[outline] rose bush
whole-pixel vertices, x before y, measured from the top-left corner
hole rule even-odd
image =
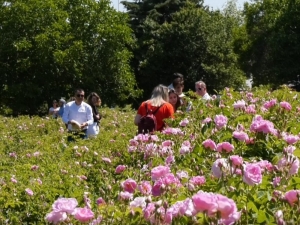
[[[96,138],[67,143],[67,133],[61,120],[33,117],[1,118],[0,127],[0,152],[1,156],[0,171],[0,220],[8,224],[174,224],[297,224],[300,219],[298,214],[300,190],[299,165],[299,138],[300,130],[299,115],[300,111],[298,95],[285,87],[272,92],[262,88],[249,92],[235,92],[229,88],[224,90],[220,99],[216,98],[208,103],[197,99],[193,100],[193,112],[175,114],[175,119],[165,121],[170,126],[162,132],[151,135],[136,135],[136,128],[133,124],[133,119],[136,112],[128,107],[123,109],[101,109],[103,116],[100,135]]]

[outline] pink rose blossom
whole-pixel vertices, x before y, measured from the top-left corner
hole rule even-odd
[[[202,122],[202,124],[206,124],[212,122],[212,119],[209,117],[205,118]]]
[[[175,163],[175,157],[173,155],[169,155],[166,159],[165,162],[167,166],[173,163]]]
[[[132,201],[130,203],[130,208],[133,209],[139,208],[143,209],[145,208],[147,204],[146,202],[146,198],[144,197],[137,197]]]
[[[245,109],[246,103],[244,100],[239,100],[235,102],[234,103],[233,105],[234,109]]]
[[[186,178],[190,177],[189,176],[187,171],[178,171],[176,174],[179,179]]]
[[[256,112],[255,105],[251,104],[252,105],[247,106],[245,110],[246,113],[249,114],[255,114]]]
[[[142,181],[138,187],[139,191],[144,195],[150,195],[152,190],[152,186],[151,186],[150,182],[146,181]]]
[[[33,194],[34,194],[32,190],[28,188],[26,188],[25,191],[29,196],[33,196]]]
[[[111,160],[107,157],[102,157],[102,160],[105,162],[110,164],[111,162]]]
[[[228,142],[225,142],[217,144],[216,150],[219,152],[220,152],[224,151],[228,153],[233,151],[234,150],[234,146]]]
[[[226,175],[229,171],[230,167],[228,163],[227,159],[223,158],[219,158],[221,159],[218,159],[213,163],[212,168],[212,174],[217,178],[221,178],[221,177]]]
[[[283,101],[284,102],[280,102],[280,106],[284,109],[288,111],[290,111],[292,109],[292,105],[291,107],[290,103]]]
[[[120,174],[126,169],[126,166],[124,165],[118,165],[115,170],[115,173]]]
[[[98,206],[101,205],[105,205],[106,203],[102,197],[99,197],[96,201],[96,202]]]
[[[193,176],[195,177],[190,177],[192,178],[188,181],[195,186],[200,186],[204,184],[205,184],[206,180],[204,176]]]
[[[202,144],[205,148],[213,150],[216,150],[216,145],[214,141],[210,139],[208,139],[204,141],[203,140]]]
[[[134,192],[137,187],[137,185],[136,181],[130,178],[121,183],[121,185],[122,187],[125,192],[134,193]]]
[[[13,183],[17,183],[17,181],[13,176],[11,179],[12,184]]]
[[[72,214],[74,210],[78,204],[77,200],[74,198],[59,198],[53,203],[52,208],[54,212],[65,212],[71,214]]]
[[[231,161],[233,166],[236,167],[241,166],[243,162],[243,158],[237,155],[232,155],[231,157],[230,155],[230,159]]]
[[[48,213],[45,218],[49,223],[57,224],[58,223],[65,221],[67,218],[67,214],[64,212],[57,212],[51,211],[53,212]]]
[[[240,141],[245,141],[249,140],[249,138],[248,134],[242,131],[234,131],[233,133],[233,137],[239,140]]]
[[[74,218],[78,220],[78,221],[83,223],[88,222],[92,219],[94,218],[94,214],[91,209],[87,208],[87,207],[83,208],[76,208],[74,211]]]
[[[39,166],[35,165],[33,165],[32,167],[31,165],[31,170],[34,170],[32,171],[39,169]]]
[[[276,177],[274,178],[272,183],[274,188],[280,186],[281,177]]]
[[[274,106],[276,105],[277,101],[276,99],[273,99],[269,101],[266,101],[263,105],[264,108],[269,109]]]
[[[291,206],[292,206],[299,201],[299,197],[300,191],[298,190],[289,190],[291,191],[286,192],[284,198],[285,196],[285,198]]]
[[[300,138],[296,135],[284,135],[283,138],[289,145],[292,145],[299,141]]]
[[[293,154],[293,153],[296,149],[296,147],[291,145],[288,146],[284,148],[284,152],[289,154]]]
[[[271,122],[267,120],[264,120],[260,115],[256,115],[252,121],[252,123],[250,127],[250,131],[253,132],[261,132],[265,134],[271,133],[270,134],[276,135],[277,133],[276,129],[274,128],[274,124]]]
[[[179,124],[180,126],[184,127],[188,125],[189,121],[187,118],[183,119]]]
[[[261,167],[258,165],[254,163],[252,164],[249,163],[249,164],[244,165],[244,170],[243,181],[249,185],[254,186],[252,185],[259,184],[262,182],[262,174]]]
[[[120,192],[119,197],[121,200],[129,200],[133,199],[133,194],[128,192]]]
[[[155,212],[155,210],[156,208],[154,203],[151,203],[147,204],[147,206],[143,209],[143,213],[144,217],[146,220],[150,220],[150,218]]]
[[[228,121],[227,117],[226,117],[222,115],[216,115],[214,119],[214,121],[216,125],[217,129],[221,129],[222,127],[226,126],[226,125]]]
[[[169,173],[170,173],[170,168],[166,166],[158,166],[154,168],[151,171],[151,176],[153,181],[154,181],[164,176]]]
[[[170,140],[165,140],[167,141],[162,142],[162,146],[165,147],[170,147],[174,145],[174,142]]]

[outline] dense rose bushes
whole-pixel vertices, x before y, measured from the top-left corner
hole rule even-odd
[[[300,179],[299,174],[299,148],[300,128],[298,116],[300,112],[298,94],[284,88],[273,92],[262,89],[253,90],[253,92],[235,92],[229,89],[225,89],[220,99],[216,98],[211,102],[193,101],[193,112],[176,114],[176,119],[167,121],[170,126],[161,133],[153,135],[136,135],[133,120],[135,112],[127,108],[122,110],[102,109],[103,115],[101,134],[95,139],[67,143],[63,123],[59,120],[33,117],[1,118],[1,133],[0,152],[2,157],[0,183],[0,220],[8,224],[23,224],[27,223],[48,224],[166,224],[297,224],[300,219],[299,214]]]

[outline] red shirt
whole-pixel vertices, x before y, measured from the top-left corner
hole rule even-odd
[[[173,106],[170,103],[166,102],[160,107],[158,111],[154,114],[156,118],[158,131],[160,131],[164,128],[164,124],[163,120],[167,118],[173,118],[174,112]],[[137,114],[144,116],[147,114],[145,105],[147,102],[147,106],[148,110],[152,110],[153,113],[158,107],[154,106],[151,105],[150,102],[146,101],[142,103],[139,108]]]

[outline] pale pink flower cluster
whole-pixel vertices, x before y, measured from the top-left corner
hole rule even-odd
[[[137,188],[137,184],[136,181],[130,178],[126,180],[121,183],[121,186],[125,192],[134,193],[135,189]]]
[[[68,214],[74,216],[74,218],[83,223],[88,222],[92,219],[94,218],[94,214],[90,208],[88,207],[81,208],[77,208],[78,203],[76,199],[74,198],[59,198],[53,203],[51,212],[47,214],[45,218],[48,222],[56,224],[62,222],[63,222],[68,218]]]
[[[271,121],[265,120],[259,115],[256,115],[253,119],[250,127],[250,131],[253,132],[261,132],[265,134],[271,134],[275,135],[277,134],[277,130],[274,128],[274,124]]]
[[[184,132],[179,128],[174,128],[168,127],[162,131],[163,134],[172,135],[176,135],[183,136],[184,134]]]
[[[216,115],[214,119],[215,124],[217,129],[221,129],[223,127],[227,125],[228,120],[226,116],[222,115]]]
[[[189,186],[189,190],[193,190],[196,188],[194,187],[200,186],[204,184],[205,184],[206,180],[204,176],[193,176],[195,177],[191,177],[189,181],[188,188]]]
[[[288,155],[284,156],[279,160],[277,165],[279,170],[284,171],[285,171],[289,174],[287,175],[294,175],[298,173],[299,167],[299,161],[298,157],[295,156],[291,154],[286,154]]]
[[[206,124],[212,122],[212,119],[209,117],[205,118],[202,122],[202,124]]]
[[[117,174],[121,174],[126,168],[126,166],[124,165],[118,165],[115,170],[116,175]]]
[[[245,109],[246,105],[246,102],[243,100],[239,100],[235,102],[234,103],[233,105],[234,109]]]
[[[249,114],[255,114],[256,112],[256,108],[254,104],[251,104],[247,106],[245,110],[246,113]]]
[[[184,141],[181,146],[180,150],[180,154],[183,155],[190,153],[192,149],[191,143],[188,141]]]
[[[277,101],[276,99],[273,99],[269,101],[266,101],[263,105],[264,108],[269,109],[274,106],[276,105]]]
[[[207,192],[200,191],[192,197],[192,202],[193,202],[196,213],[200,212],[205,213],[210,217],[214,217],[219,214],[222,223],[220,224],[233,224],[240,219],[241,213],[237,211],[237,207],[234,201],[220,194],[209,193]],[[233,223],[229,223],[230,220]]]

